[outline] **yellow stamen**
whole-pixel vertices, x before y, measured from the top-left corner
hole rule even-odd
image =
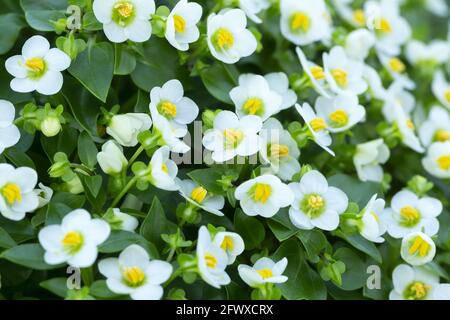
[[[273,276],[273,274],[272,270],[268,269],[260,269],[262,270],[257,270],[257,273],[260,274],[263,279],[267,279]]]
[[[449,170],[450,168],[450,156],[440,156],[442,157],[438,158],[437,163],[442,170]]]
[[[315,132],[319,132],[327,128],[327,126],[325,122],[322,118],[316,118],[312,120],[311,120],[310,124],[312,128]]]
[[[235,129],[230,129],[225,129],[224,132],[225,142],[225,146],[228,148],[235,148],[240,142],[243,138],[244,135],[243,135],[242,131]]]
[[[10,205],[14,204],[16,202],[21,202],[22,200],[21,192],[20,188],[17,184],[11,183],[7,183],[1,190],[1,192],[3,196]]]
[[[409,221],[414,221],[420,218],[420,214],[418,210],[411,206],[406,206],[400,209],[400,215],[404,218]]]
[[[415,126],[412,120],[410,119],[409,118],[406,122],[407,127],[412,130],[416,129],[415,128]]]
[[[25,65],[34,72],[41,72],[43,71],[45,67],[45,63],[43,59],[42,58],[34,57],[36,58],[31,58],[27,60],[26,59]]]
[[[353,11],[353,18],[354,22],[355,22],[360,26],[364,26],[366,23],[365,15],[363,10],[362,9],[358,9]]]
[[[265,204],[271,195],[272,193],[272,188],[270,185],[262,183],[257,183],[255,186],[254,194],[253,196],[253,200],[256,202],[260,202],[264,204]]]
[[[234,246],[232,238],[228,236],[225,236],[221,244],[221,248],[226,251],[231,250],[232,250]]]
[[[349,116],[347,112],[343,109],[337,109],[336,111],[332,112],[329,116],[330,120],[337,126],[335,127],[343,127],[348,124],[349,118]]]
[[[414,254],[418,252],[420,257],[424,257],[428,254],[431,247],[431,245],[421,237],[419,236],[417,236],[414,240],[413,244],[412,245],[409,250],[409,254],[413,255]]]
[[[132,286],[138,286],[142,284],[144,282],[145,278],[145,274],[141,268],[135,266],[133,267],[128,267],[124,268],[122,275],[126,282]]]
[[[445,97],[448,103],[450,103],[450,89],[448,89],[447,91],[446,89],[445,96]]]
[[[228,30],[224,28],[219,28],[221,29],[217,30],[213,37],[215,45],[220,49],[228,49],[232,47],[234,43],[234,37],[232,33]]]
[[[331,73],[337,84],[341,87],[347,87],[348,85],[348,74],[345,70],[338,68],[331,70]]]
[[[115,5],[114,8],[119,15],[124,18],[129,18],[133,13],[134,8],[132,3],[128,2],[120,2]]]
[[[275,144],[271,144],[270,146],[269,153],[270,157],[274,157],[279,158],[285,157],[289,155],[289,148],[285,145]]]
[[[377,29],[384,33],[391,33],[392,31],[392,27],[390,23],[387,19],[381,18],[378,22]]]
[[[375,219],[378,223],[380,220],[378,215],[373,211],[372,210],[371,214]]]
[[[68,246],[80,246],[83,240],[81,235],[79,232],[71,231],[64,236],[64,237],[62,241],[61,241],[63,245]]]
[[[258,113],[261,109],[263,105],[263,102],[258,98],[251,98],[247,100],[244,105],[243,108],[249,115],[254,115]]]
[[[414,282],[410,287],[410,293],[412,294],[412,298],[415,299],[419,299],[417,300],[423,299],[427,296],[428,292],[431,288],[432,287],[421,282]]]
[[[168,168],[166,164],[162,164],[161,168],[163,172],[168,173]]]
[[[207,253],[204,257],[206,264],[209,268],[216,268],[218,262],[216,257],[211,254]]]
[[[441,142],[445,142],[450,140],[450,132],[443,129],[439,129],[441,130],[437,130],[435,136],[435,140]]]
[[[314,66],[310,68],[311,73],[313,77],[317,80],[321,80],[325,79],[325,74],[323,68],[319,66]]]
[[[308,198],[308,206],[313,209],[321,209],[324,205],[324,200],[321,196],[317,195],[310,195]]]
[[[182,16],[178,15],[174,15],[173,17],[175,30],[179,33],[183,33],[186,29],[186,22],[184,18]]]
[[[392,70],[397,73],[402,73],[406,70],[406,66],[405,65],[399,58],[393,58],[389,60],[389,65]]]
[[[194,188],[191,193],[191,198],[198,203],[202,203],[205,198],[207,194],[207,190],[204,188],[200,186],[199,186],[195,188]]]
[[[172,117],[170,118],[175,118],[177,114],[177,106],[173,103],[169,101],[163,101],[165,102],[161,102],[159,106],[160,112],[161,113],[165,116]]]
[[[294,31],[299,31],[306,32],[310,29],[311,21],[310,23],[310,18],[305,13],[301,12],[296,12],[298,13],[293,14],[291,18],[291,29]]]

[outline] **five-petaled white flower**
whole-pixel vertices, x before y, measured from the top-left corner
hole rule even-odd
[[[0,100],[0,156],[4,150],[8,148],[13,146],[19,142],[20,138],[20,132],[16,125],[14,125],[15,111],[14,105],[10,102],[5,100]]]
[[[275,73],[266,74],[264,77],[268,83],[271,90],[275,91],[282,97],[282,101],[280,109],[284,110],[294,106],[297,101],[297,96],[295,92],[289,88],[289,81],[288,77],[285,73],[281,72],[273,72]]]
[[[239,275],[244,282],[253,288],[258,288],[263,286],[267,283],[283,283],[287,281],[288,277],[283,275],[288,263],[287,258],[284,258],[277,262],[275,262],[269,258],[263,257],[258,259],[253,266],[250,266],[242,264],[238,266]]]
[[[384,142],[383,139],[378,139],[357,145],[355,155],[353,156],[353,160],[358,176],[360,180],[365,182],[370,181],[381,183],[382,182],[384,173],[381,164],[385,164],[389,160],[390,154],[390,150]]]
[[[215,244],[223,250],[225,251],[228,257],[228,265],[234,264],[236,257],[240,255],[244,251],[245,247],[244,242],[242,238],[239,234],[232,232],[228,232],[222,231],[217,233],[214,237],[213,242]]]
[[[428,150],[426,157],[422,159],[422,164],[426,171],[437,178],[446,179],[450,178],[450,140],[445,142],[436,142],[431,145]]]
[[[441,107],[437,106],[433,106],[430,112],[427,120],[420,126],[419,131],[419,136],[423,144],[428,147],[434,142],[443,142],[450,141],[450,115],[446,110]]]
[[[330,98],[332,95],[327,84],[324,69],[319,65],[313,62],[308,60],[303,52],[300,47],[296,47],[296,52],[301,64],[303,70],[305,74],[308,78],[311,83],[312,87],[322,96]]]
[[[144,42],[150,39],[152,32],[152,26],[150,21],[151,15],[155,13],[155,4],[154,0],[94,0],[93,5],[93,11],[97,20],[103,24],[103,30],[107,38],[112,42],[119,43],[129,40],[136,42]]]
[[[414,232],[405,236],[402,241],[401,248],[401,255],[404,260],[408,263],[414,266],[418,266],[426,264],[432,261],[436,253],[436,246],[432,239],[427,235],[421,232]]]
[[[313,170],[304,174],[299,183],[290,183],[289,186],[294,196],[294,200],[291,205],[289,212],[289,216],[292,223],[298,228],[306,230],[311,230],[316,227],[324,230],[331,231],[336,229],[339,224],[339,215],[343,213],[348,207],[348,198],[344,192],[337,188],[329,186],[326,178],[319,171]]]
[[[178,172],[178,168],[174,161],[170,159],[170,152],[169,147],[163,146],[155,151],[150,162],[150,170],[149,181],[156,187],[163,190],[173,191],[178,190],[179,186],[177,184],[175,180]]]
[[[422,146],[418,137],[415,132],[416,128],[414,123],[409,116],[405,111],[400,105],[396,104],[397,105],[393,105],[394,118],[394,122],[397,128],[400,135],[401,140],[404,145],[419,153],[423,153],[425,150]]]
[[[158,300],[162,298],[163,294],[162,284],[168,280],[172,273],[173,269],[172,265],[167,262],[158,260],[151,260],[146,250],[139,245],[133,244],[123,250],[120,254],[118,258],[107,258],[100,261],[98,265],[100,273],[107,278],[106,283],[109,289],[114,293],[130,295],[133,300]]]
[[[12,90],[18,92],[24,93],[36,91],[44,95],[52,95],[57,93],[61,90],[63,83],[63,77],[61,72],[69,68],[71,61],[69,56],[62,51],[56,48],[50,48],[50,44],[47,39],[41,36],[33,36],[26,41],[22,48],[22,55],[15,55],[6,60],[5,65],[7,71],[15,77],[10,84]]]
[[[187,201],[195,206],[218,216],[223,216],[224,214],[219,210],[222,210],[225,204],[225,200],[223,196],[211,195],[204,187],[199,185],[193,181],[188,179],[184,180],[177,179],[176,182],[179,187],[179,192]]]
[[[270,0],[239,0],[239,6],[245,13],[249,19],[256,23],[262,23],[262,19],[257,16],[260,12],[265,10],[269,8],[271,4]]]
[[[377,199],[377,195],[374,195],[363,210],[362,214],[362,218],[358,226],[359,231],[362,236],[370,241],[377,243],[381,243],[385,241],[382,237],[385,233],[387,229],[385,224],[381,217],[386,202],[382,199]]]
[[[127,147],[135,147],[138,143],[138,135],[142,132],[148,130],[152,125],[152,121],[149,115],[142,113],[129,113],[123,114],[114,115],[111,119],[106,129],[107,134],[111,136],[121,145]]]
[[[406,48],[406,56],[410,63],[415,66],[419,65],[427,65],[436,66],[447,63],[450,58],[450,46],[447,41],[439,40],[434,40],[428,44],[415,40],[411,40],[408,44]]]
[[[56,265],[65,262],[74,267],[85,268],[93,265],[97,257],[98,252],[97,247],[109,237],[110,231],[110,226],[106,221],[99,219],[92,219],[90,213],[83,209],[77,209],[67,214],[59,225],[50,225],[43,228],[38,234],[39,242],[45,250],[44,259],[47,264]]]

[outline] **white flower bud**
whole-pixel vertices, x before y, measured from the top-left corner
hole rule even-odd
[[[51,116],[49,116],[44,119],[41,123],[40,128],[41,132],[47,137],[53,137],[57,135],[61,130],[62,129],[60,121],[57,117]]]
[[[129,113],[127,114],[122,114],[113,116],[106,130],[108,134],[114,138],[120,145],[130,147],[136,146],[138,142],[137,138],[140,133],[151,128],[152,122],[150,116],[146,114],[142,113]]]
[[[97,159],[99,164],[102,169],[106,174],[113,175],[121,173],[127,166],[128,162],[123,154],[122,149],[116,142],[111,140],[107,142],[102,146],[102,151],[97,154]]]

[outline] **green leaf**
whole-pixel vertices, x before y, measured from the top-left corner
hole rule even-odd
[[[292,230],[275,221],[269,219],[268,224],[268,225],[272,232],[274,234],[278,241],[282,242],[287,240],[295,236],[298,231],[296,230]]]
[[[133,52],[127,45],[119,44],[114,44],[115,52],[114,75],[127,75],[132,73],[136,67],[136,59]]]
[[[20,32],[26,25],[21,15],[14,13],[4,14],[0,15],[0,30],[3,30],[0,33],[0,54],[4,54],[8,52],[14,45]]]
[[[373,195],[378,194],[380,197],[382,194],[381,184],[376,183],[372,182],[361,182],[357,179],[343,174],[339,174],[329,178],[328,181],[329,185],[336,187],[340,189],[345,192],[350,200],[351,201],[358,203],[360,208],[364,208]]]
[[[229,95],[230,90],[237,86],[239,73],[234,65],[226,65],[222,63],[216,63],[209,67],[205,68],[200,71],[200,75],[204,85],[210,94],[220,101],[229,104],[233,104]]]
[[[362,235],[356,234],[348,235],[339,230],[335,232],[337,236],[345,240],[354,247],[364,253],[365,253],[371,257],[379,263],[382,263],[382,258],[380,253],[376,246],[373,243],[366,239],[361,236]]]
[[[84,164],[91,168],[95,167],[95,166],[97,162],[97,155],[98,151],[96,146],[88,132],[84,131],[79,135],[78,142],[78,154],[81,161]]]
[[[97,43],[90,46],[80,54],[77,57],[72,63],[68,71],[73,76],[88,90],[96,97],[103,102],[106,102],[111,83],[113,77],[114,65],[114,51],[112,45],[106,42]]]
[[[363,260],[354,252],[351,249],[343,247],[336,251],[333,257],[337,260],[342,261],[345,265],[345,271],[342,275],[342,284],[340,288],[347,291],[357,290],[365,286],[368,276],[367,271],[367,267]]]
[[[105,299],[118,298],[120,295],[113,292],[109,290],[108,286],[107,288],[106,280],[98,280],[94,282],[93,282],[91,286],[90,287],[89,293],[95,297]]]
[[[217,181],[221,179],[224,174],[224,171],[217,168],[207,168],[205,169],[199,169],[191,171],[187,175],[195,182],[200,185],[204,187],[207,191],[217,195],[223,195],[224,191],[221,185]]]
[[[33,161],[26,153],[21,151],[14,148],[10,148],[5,151],[4,154],[16,167],[29,167],[35,169],[36,169],[35,165]]]
[[[9,261],[32,269],[41,270],[48,270],[57,268],[62,266],[60,265],[49,265],[45,263],[44,258],[44,249],[38,244],[24,244],[12,248],[5,251],[0,255],[0,257]]]
[[[39,284],[42,288],[46,289],[56,295],[62,298],[66,298],[68,289],[67,284],[67,278],[59,277],[61,278],[55,278],[43,281]]]
[[[29,0],[20,0],[21,5],[25,13],[25,18],[28,24],[34,29],[40,31],[54,31],[54,27],[50,21],[57,21],[58,19],[65,18],[65,13],[67,9],[68,5],[67,0],[47,0],[43,1]]]
[[[237,209],[234,218],[234,224],[237,233],[241,235],[244,241],[246,250],[251,250],[260,246],[261,242],[265,239],[265,230],[264,226],[257,218],[248,216],[241,211],[243,210]]]
[[[35,233],[29,220],[28,219],[24,219],[20,221],[15,221],[9,220],[1,216],[0,217],[0,225],[9,235],[15,242],[20,243],[31,239],[35,237]]]
[[[52,203],[62,203],[71,208],[74,209],[82,208],[85,202],[85,197],[82,195],[77,195],[67,192],[57,192],[52,198]]]
[[[61,133],[54,137],[48,138],[43,135],[41,135],[40,141],[43,149],[49,159],[49,160],[53,161],[54,155],[58,152],[63,152],[70,156],[77,146],[78,130],[71,128],[65,128]]]
[[[100,211],[105,201],[106,195],[106,190],[102,187],[103,183],[103,179],[101,175],[89,176],[80,173],[78,175],[83,186],[87,200],[89,201],[96,211]]]
[[[88,31],[98,31],[103,29],[103,25],[96,19],[94,13],[92,12],[86,12],[83,17],[82,22],[82,26],[83,30]]]
[[[329,244],[326,237],[322,231],[316,229],[314,230],[299,230],[296,235],[300,240],[305,248],[309,260],[314,263],[318,263],[320,259],[319,255]]]
[[[161,234],[171,234],[176,232],[177,226],[172,222],[167,219],[163,208],[158,198],[155,196],[153,200],[152,204],[148,213],[141,225],[139,233],[143,237],[152,243],[156,245],[156,247],[160,249],[164,248],[165,244],[161,237]]]
[[[288,277],[288,281],[278,285],[284,297],[289,300],[309,299],[312,300],[322,300],[326,299],[327,291],[324,283],[316,271],[309,266],[305,259],[304,252],[298,240],[294,238],[290,239],[290,240],[283,242],[275,253],[273,257],[276,262],[286,257],[288,260],[288,266],[283,274]]]
[[[3,248],[8,249],[13,247],[16,246],[16,242],[11,237],[6,230],[4,230],[1,226],[0,229],[0,248]]]
[[[141,246],[146,249],[152,259],[156,259],[159,255],[157,250],[155,246],[151,243],[138,234],[132,232],[120,230],[115,230],[117,231],[112,231],[108,239],[98,247],[99,252],[106,253],[113,253],[120,252],[130,245],[133,244],[137,244]]]
[[[56,224],[60,224],[62,220],[66,214],[72,211],[72,209],[66,205],[62,203],[54,203],[52,202],[48,204],[46,215],[46,219],[45,224],[48,225]]]

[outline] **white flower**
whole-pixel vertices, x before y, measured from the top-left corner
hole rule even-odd
[[[343,48],[339,46],[335,46],[329,53],[323,53],[323,59],[326,79],[332,91],[338,94],[347,93],[358,95],[363,93],[367,90],[368,86],[363,77],[364,64],[362,62],[349,58]]]
[[[402,241],[401,248],[401,255],[404,260],[408,263],[414,266],[418,266],[426,264],[432,261],[436,253],[436,246],[432,239],[424,233],[420,232],[414,232],[405,236]]]
[[[103,24],[103,29],[106,36],[111,42],[120,43],[129,40],[136,42],[144,42],[150,39],[152,32],[152,26],[150,21],[151,15],[155,13],[155,5],[154,0],[94,0],[93,5],[93,9],[96,19]]]
[[[136,228],[138,227],[139,223],[138,219],[128,214],[121,212],[119,208],[113,208],[111,212],[112,216],[107,219],[113,229],[123,230],[133,232],[135,232]]]
[[[397,193],[391,200],[391,208],[385,209],[382,217],[385,221],[389,235],[395,238],[403,238],[409,233],[421,231],[430,236],[434,236],[439,231],[439,222],[437,218],[441,213],[443,209],[442,203],[438,200],[430,197],[426,197],[420,198],[412,192],[407,190],[404,190]]]
[[[4,150],[8,148],[13,146],[19,142],[20,138],[20,132],[18,128],[14,124],[15,113],[15,109],[12,103],[8,101],[4,100],[0,100],[0,156]]]
[[[202,279],[210,285],[216,288],[219,288],[223,285],[229,284],[231,280],[225,270],[228,264],[228,258],[227,253],[214,243],[211,241],[211,237],[206,227],[202,226],[199,230],[198,237],[196,254],[197,254],[198,269]]]
[[[300,155],[300,151],[297,144],[288,131],[284,130],[282,125],[276,118],[269,118],[263,125],[263,129],[260,135],[262,142],[262,147],[260,151],[262,162],[270,164],[269,172],[278,176],[283,180],[290,180],[294,175],[300,171],[301,167],[298,159]]]
[[[422,161],[422,164],[426,171],[437,178],[446,179],[450,179],[450,140],[445,142],[436,142],[431,145],[426,156]]]
[[[247,181],[238,186],[235,191],[235,198],[240,201],[240,205],[245,214],[251,216],[255,216],[259,215],[266,218],[273,217],[280,209],[288,206],[292,203],[294,196],[288,186],[282,182],[279,178],[273,175],[263,175]]]
[[[207,39],[209,48],[213,56],[217,59],[228,64],[233,64],[237,62],[243,57],[247,57],[253,54],[257,48],[257,41],[254,35],[246,28],[247,24],[247,20],[244,11],[237,9],[233,9],[226,11],[222,11],[218,14],[213,13],[208,17],[207,24]]]
[[[173,269],[172,265],[167,262],[158,260],[151,260],[145,249],[138,245],[132,244],[123,250],[120,254],[118,258],[109,258],[101,260],[98,265],[100,273],[107,278],[106,283],[109,289],[113,292],[119,294],[127,294],[134,300],[158,300],[162,298],[163,294],[163,289],[161,285],[169,279],[172,273]]]
[[[416,86],[414,82],[407,76],[406,71],[406,66],[402,60],[399,57],[387,55],[383,53],[379,53],[378,56],[380,61],[385,68],[389,73],[392,78],[396,81],[402,83],[403,87],[409,90],[413,90]]]
[[[383,169],[381,164],[385,164],[388,160],[390,156],[390,150],[384,142],[383,139],[378,139],[357,145],[356,151],[353,160],[359,179],[364,182],[371,181],[380,183],[383,179]]]
[[[184,90],[180,80],[170,80],[161,87],[156,87],[151,90],[150,98],[151,96],[150,111],[153,118],[154,119],[161,116],[168,120],[174,131],[177,137],[182,137],[186,135],[187,131],[187,125],[194,121],[198,117],[199,109],[195,102],[184,96]]]
[[[322,148],[329,153],[334,156],[334,152],[328,147],[332,144],[332,139],[327,127],[325,120],[322,118],[318,117],[312,108],[308,103],[304,103],[303,106],[296,104],[296,108],[299,113],[305,122],[310,132],[315,143],[316,143]]]
[[[155,130],[160,136],[160,142],[169,147],[171,152],[178,153],[185,153],[189,151],[190,147],[179,138],[187,134],[187,128],[181,127],[173,127],[169,121],[169,120],[162,116],[158,113],[156,113],[151,116],[153,116],[153,126]]]
[[[319,117],[325,120],[328,130],[334,133],[342,132],[348,130],[355,125],[365,119],[366,111],[364,107],[359,104],[358,97],[352,94],[342,94],[332,98],[320,97],[316,100],[315,107],[318,117]]]
[[[450,110],[450,83],[446,81],[444,74],[442,71],[437,71],[435,74],[432,85],[432,90],[435,96],[439,101],[441,103],[448,109]]]
[[[285,110],[293,106],[297,101],[297,96],[295,92],[289,88],[289,80],[286,74],[282,72],[273,72],[275,73],[266,74],[264,77],[268,83],[271,90],[276,92],[282,97],[282,101],[280,109]]]
[[[242,238],[239,234],[231,232],[218,232],[213,239],[213,243],[217,246],[224,250],[228,257],[228,265],[233,264],[236,259],[236,257],[240,255],[244,251],[245,247],[244,242]]]
[[[103,171],[107,174],[112,175],[116,175],[121,173],[127,166],[128,162],[123,153],[122,147],[112,140],[111,140],[102,145],[102,151],[97,154],[97,159],[100,166]]]
[[[373,68],[367,65],[364,65],[363,72],[363,77],[367,83],[369,87],[368,93],[375,98],[380,100],[384,100],[386,96],[386,90],[383,85],[381,78],[378,72]]]
[[[284,258],[276,263],[272,260],[268,258],[264,257],[256,261],[253,267],[246,265],[242,264],[238,266],[239,275],[244,282],[253,288],[257,288],[263,286],[267,283],[283,283],[287,281],[289,277],[282,275],[285,270],[287,266],[288,262],[287,258]]]
[[[29,92],[36,91],[44,95],[52,95],[57,93],[61,90],[63,83],[63,77],[61,73],[69,67],[71,62],[70,57],[62,51],[56,48],[50,49],[50,44],[47,39],[41,36],[33,36],[26,41],[22,48],[22,55],[15,55],[6,60],[5,65],[7,71],[15,77],[10,84],[12,90],[18,92],[24,93]]]
[[[46,251],[44,257],[45,262],[50,265],[55,265],[65,262],[74,267],[82,268],[92,266],[96,260],[98,252],[97,246],[104,242],[109,236],[110,232],[110,227],[108,223],[100,219],[91,219],[91,215],[85,209],[77,209],[67,214],[62,220],[61,225],[50,225],[45,227],[40,231],[38,236],[40,244]]]
[[[327,8],[323,0],[304,0],[300,1],[294,0],[281,0],[280,6],[281,8],[281,13],[280,26],[282,35],[288,40],[297,45],[307,45],[319,41],[329,39],[331,35],[331,18]]]
[[[128,147],[134,147],[139,143],[137,138],[140,133],[147,130],[151,127],[152,123],[151,118],[147,114],[141,113],[128,113],[124,114],[114,115],[111,119],[106,130],[107,134],[113,137],[120,145]]]
[[[430,146],[434,142],[443,142],[450,141],[450,116],[448,112],[442,108],[438,106],[433,106],[429,114],[428,118],[421,126],[419,130],[419,136],[422,142],[426,146]]]
[[[222,210],[225,204],[225,200],[223,196],[211,195],[204,187],[200,186],[193,181],[188,179],[184,180],[177,179],[176,183],[178,184],[180,193],[187,201],[195,206],[218,216],[223,216],[224,214],[219,210]]]
[[[425,0],[425,8],[435,15],[442,17],[446,17],[448,15],[449,9],[446,0]]]
[[[366,24],[366,19],[364,10],[360,9],[352,9],[352,4],[353,0],[332,0],[333,5],[339,15],[348,23],[355,27],[364,27]]]
[[[363,214],[362,218],[361,223],[358,227],[359,231],[362,236],[370,241],[377,243],[381,243],[385,241],[382,237],[386,231],[386,227],[384,223],[381,218],[382,213],[386,202],[382,199],[377,199],[377,195],[374,195],[366,206],[363,210]]]
[[[260,12],[269,8],[270,6],[270,1],[268,0],[239,0],[239,6],[245,13],[249,19],[258,24],[262,22],[262,20],[257,16]]]
[[[339,224],[339,215],[343,213],[348,207],[348,198],[344,192],[337,188],[329,186],[326,178],[319,171],[313,170],[305,174],[301,179],[299,183],[290,183],[289,187],[294,195],[294,200],[291,205],[289,212],[289,216],[291,221],[297,228],[305,230],[311,230],[316,227],[323,230],[331,231],[336,229]]]
[[[256,154],[260,149],[261,145],[261,141],[258,134],[262,127],[262,122],[260,117],[251,115],[238,119],[237,115],[230,111],[222,111],[215,117],[214,124],[214,128],[206,133],[203,139],[203,144],[206,149],[213,151],[212,158],[215,162],[224,162],[232,159],[237,156],[248,156]]]
[[[385,96],[383,98],[384,102],[382,110],[383,115],[386,120],[391,123],[395,121],[397,114],[396,109],[397,111],[399,107],[403,111],[405,115],[409,116],[416,105],[416,101],[413,95],[409,92],[405,90],[404,82],[400,80],[395,80],[391,85],[385,92]]]
[[[151,183],[156,187],[163,190],[172,191],[178,190],[178,186],[175,181],[178,172],[178,168],[174,161],[170,159],[170,152],[169,147],[164,146],[155,151],[150,162],[150,166],[151,170],[149,178]]]
[[[398,55],[400,52],[400,47],[408,41],[411,36],[411,29],[406,19],[400,16],[398,1],[386,0],[382,0],[380,1],[367,1],[364,7],[367,25],[373,31],[377,38],[376,47],[378,50],[391,55]]]
[[[38,186],[40,188],[34,189],[34,191],[38,198],[39,203],[38,208],[41,208],[47,205],[50,201],[52,197],[54,192],[53,191],[50,187],[45,186],[43,183],[39,183]]]
[[[373,34],[369,31],[365,29],[357,29],[357,30],[350,32],[345,41],[345,50],[348,56],[352,59],[363,61],[366,59],[374,45],[376,40]]]
[[[411,40],[408,44],[406,48],[406,56],[409,62],[413,65],[425,64],[429,64],[434,66],[443,64],[447,62],[450,58],[450,46],[447,41],[435,40],[428,44],[415,40]]]
[[[230,97],[236,108],[237,115],[241,118],[248,115],[255,115],[259,117],[264,121],[273,115],[279,112],[283,101],[282,96],[275,91],[271,89],[267,80],[263,76],[251,74],[244,74],[239,77],[239,85],[230,91]]]
[[[394,122],[398,129],[402,143],[413,150],[419,153],[423,153],[425,151],[420,142],[420,141],[415,132],[416,127],[412,120],[408,116],[403,108],[398,104],[392,106],[393,108],[395,120]]]
[[[405,264],[401,264],[394,269],[392,277],[394,288],[390,293],[389,298],[391,300],[434,300],[449,299],[450,293],[450,289],[447,285],[439,284],[439,276],[421,267],[412,267]]]
[[[189,44],[199,40],[200,33],[197,24],[200,20],[202,15],[202,7],[197,3],[193,2],[189,2],[186,0],[180,0],[172,10],[167,18],[165,36],[168,41],[172,46],[181,51],[187,51],[189,48]]]
[[[27,167],[22,167],[15,169],[12,165],[6,164],[0,164],[0,212],[5,218],[16,221],[22,220],[25,216],[26,213],[32,212],[38,208],[39,202],[38,197],[34,191],[38,178],[36,171]]]
[[[296,52],[300,61],[303,70],[310,81],[312,85],[316,92],[323,96],[327,97],[331,97],[332,95],[327,86],[324,70],[322,67],[307,59],[304,53],[300,47],[296,47]]]

